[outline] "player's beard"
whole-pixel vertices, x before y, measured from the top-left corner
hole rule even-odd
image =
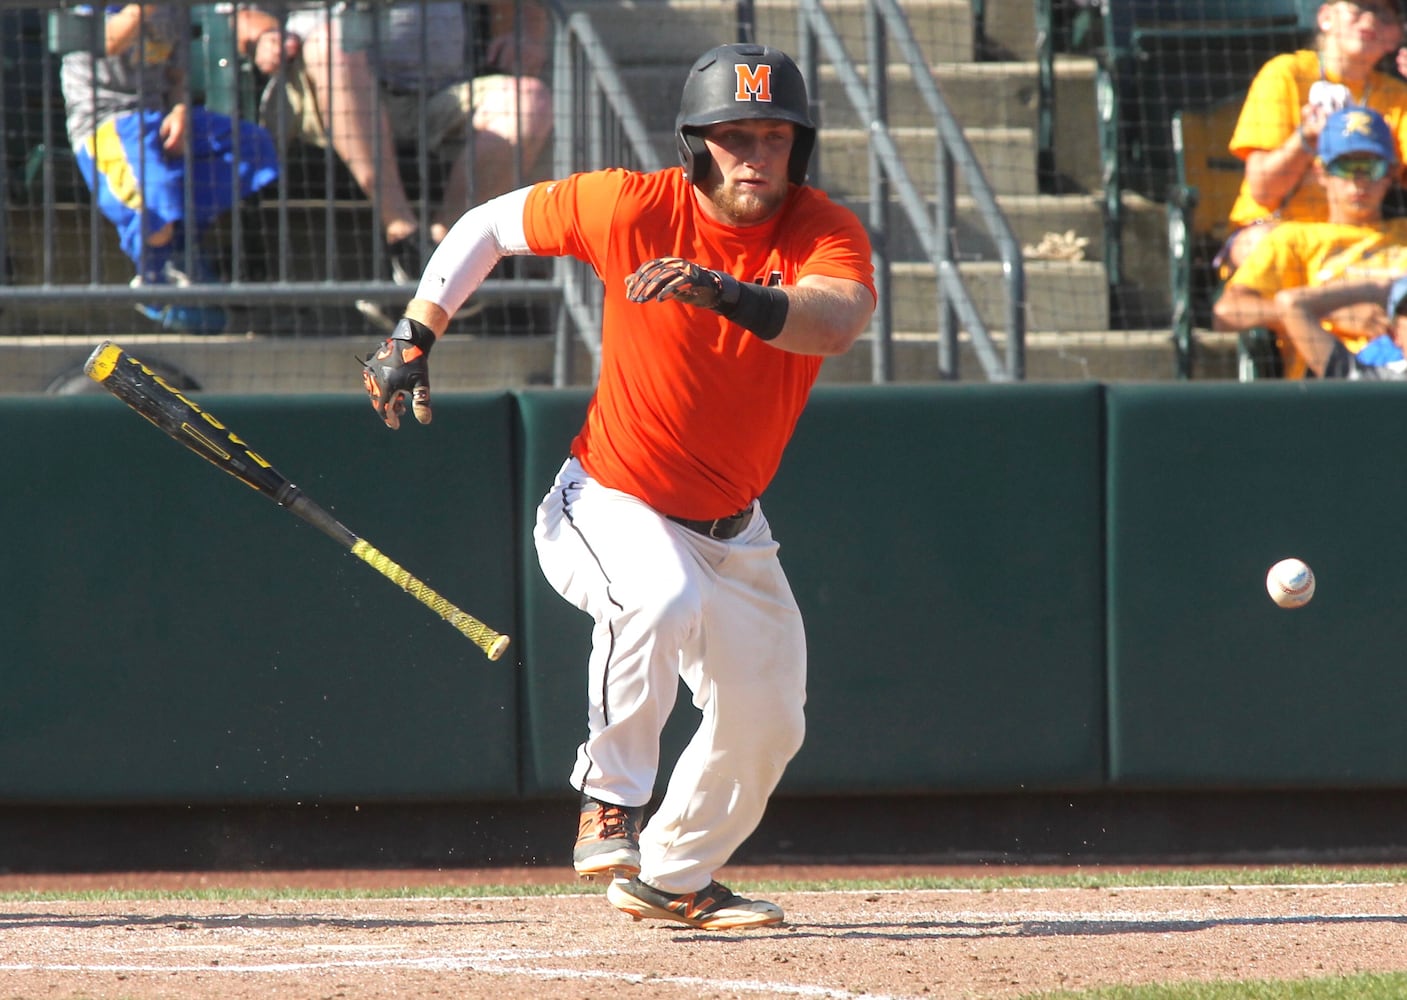
[[[722,178],[710,177],[704,186],[704,192],[719,213],[731,224],[739,226],[753,225],[766,221],[780,210],[787,196],[787,188],[768,188],[764,191],[725,182]]]

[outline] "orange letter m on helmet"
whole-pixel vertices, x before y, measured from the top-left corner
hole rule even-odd
[[[765,63],[752,67],[739,62],[735,67],[737,84],[735,98],[738,101],[756,100],[762,102],[772,102],[771,84],[771,65]]]

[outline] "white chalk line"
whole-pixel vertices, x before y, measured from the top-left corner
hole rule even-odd
[[[434,956],[351,961],[346,960],[233,965],[222,961],[217,965],[155,965],[91,963],[0,963],[0,972],[119,974],[123,975],[197,973],[204,975],[244,975],[399,970],[445,973],[464,972],[538,979],[625,982],[637,985],[647,983],[710,990],[821,998],[828,1000],[921,1000],[894,995],[869,992],[860,993],[814,985],[684,976],[648,975],[627,972],[515,966],[497,964],[486,957]],[[555,957],[570,957],[571,953],[559,953]],[[518,952],[514,957],[520,960],[525,956]]]
[[[1403,882],[1317,882],[1316,883],[1238,884],[1231,883],[1142,885],[1053,886],[1035,887],[964,888],[960,887],[938,888],[899,888],[804,890],[786,893],[795,896],[815,895],[822,896],[851,895],[897,896],[934,894],[939,895],[967,895],[987,897],[1006,895],[1037,895],[1076,892],[1143,893],[1200,891],[1277,892],[1287,890],[1326,890],[1402,888]]]
[[[471,955],[398,956],[260,963],[231,962],[227,956],[233,947],[212,942],[204,946],[207,952],[220,952],[218,963],[184,964],[0,962],[0,973],[189,974],[242,976],[397,970],[456,973],[464,972],[533,979],[653,983],[684,988],[842,1000],[916,1000],[920,998],[867,992],[861,993],[818,985],[529,966],[504,963],[536,959],[557,960],[603,955],[598,949],[540,951],[511,950],[478,952]],[[1150,925],[1164,928],[1177,922],[1221,924],[1229,918],[1212,910],[1079,910],[1035,909],[1003,912],[965,909],[938,913],[949,934],[991,935],[1009,927],[1009,933],[1021,934],[1025,925],[1058,924],[1074,926],[1092,925],[1137,931]],[[1302,890],[1383,889],[1397,883],[1323,883],[1268,885],[1231,885],[1216,883],[1200,886],[1110,886],[1107,890],[1123,894],[1164,891],[1271,892]],[[918,895],[970,896],[1041,895],[1069,889],[1012,887],[997,889],[845,890],[791,892],[789,896],[840,895],[911,897]],[[1300,923],[1321,920],[1402,920],[1402,913],[1300,913],[1284,915],[1286,922]],[[247,924],[286,921],[290,915],[239,914],[235,915],[206,915],[195,919],[241,921],[256,934],[277,933]],[[408,897],[400,901],[487,902],[506,901],[506,897]],[[349,944],[313,946],[343,952],[396,950],[394,946]],[[141,951],[200,951],[201,945],[174,945],[169,948],[143,947]],[[358,913],[358,920],[372,923],[401,916]],[[297,920],[340,919],[333,914],[301,913]],[[448,921],[463,921],[465,914],[435,914]]]

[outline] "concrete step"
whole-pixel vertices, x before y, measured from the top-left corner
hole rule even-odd
[[[82,364],[105,335],[163,375],[190,378],[201,391],[220,393],[362,393],[353,354],[364,354],[373,343],[365,337],[280,337],[255,334],[204,336],[147,333],[120,329],[99,336],[91,334],[58,335],[36,333],[23,337],[0,337],[0,393],[41,393],[74,394],[105,391],[82,375]],[[555,341],[551,335],[515,337],[480,337],[450,333],[435,345],[434,383],[436,392],[493,390],[551,384]],[[575,352],[581,371],[574,371],[576,384],[587,384],[591,375],[585,350]]]
[[[941,95],[960,123],[967,126],[1036,128],[1039,105],[1039,68],[1036,62],[948,62],[929,66]],[[1072,127],[1082,119],[1089,138],[1097,138],[1097,112],[1094,89],[1097,64],[1090,58],[1061,57],[1056,60],[1053,105],[1057,111],[1068,105]],[[932,116],[916,85],[912,69],[892,55],[888,73],[887,112],[890,125],[931,125]],[[819,96],[827,126],[859,125],[846,90],[833,66],[827,62],[819,71]],[[862,82],[868,80],[867,63],[856,67]],[[1068,136],[1073,142],[1082,139],[1081,134]]]
[[[1037,194],[1037,161],[1035,133],[1030,128],[966,128],[966,137],[987,180],[999,196],[1028,196]],[[833,196],[858,196],[867,192],[869,181],[868,157],[871,145],[870,132],[860,129],[826,129],[812,169],[820,185]],[[933,128],[891,128],[890,133],[913,182],[921,193],[930,194],[936,190],[937,145]],[[959,170],[957,177],[959,193],[968,190],[967,180]]]
[[[1036,58],[1037,32],[1035,13],[1036,5],[1027,0],[983,0],[984,10],[982,30],[983,34],[982,43],[988,57],[1021,60]]]
[[[942,95],[964,130],[995,127],[1030,129],[1034,134],[1038,127],[1039,93],[1037,64],[1033,62],[948,64],[933,67]],[[1095,84],[1096,62],[1087,58],[1063,57],[1056,59],[1053,98],[1053,166],[1066,190],[1102,191]],[[919,118],[911,122],[905,106],[918,99],[916,91],[900,100],[901,90],[890,87],[890,122],[928,126],[931,122],[924,107]]]
[[[260,335],[194,336],[129,332],[112,337],[134,355],[168,377],[210,393],[361,393],[348,354],[366,347],[359,339],[344,337],[279,338]],[[1168,329],[1125,331],[1039,331],[1027,333],[1025,355],[1028,381],[1157,380],[1174,378],[1174,354]],[[437,345],[434,374],[437,393],[510,389],[550,384],[555,347],[551,336],[495,338],[450,334]],[[82,365],[99,339],[91,335],[32,334],[25,337],[0,337],[0,393],[102,393],[102,389],[82,374]],[[892,348],[894,382],[932,382],[938,378],[938,341],[933,332],[897,333]],[[1236,379],[1235,336],[1200,331],[1196,379]],[[819,380],[828,384],[872,382],[874,341],[868,334],[845,355],[826,359]],[[987,379],[966,333],[959,336],[959,375],[965,382]],[[575,350],[571,385],[590,386],[591,373],[585,350]],[[998,356],[1004,358],[1005,340],[1000,331],[993,335]]]
[[[1158,381],[1175,379],[1175,359],[1170,332],[1165,329],[1125,331],[1028,332],[1025,345],[1026,381]],[[897,334],[891,349],[893,383],[934,382],[938,371],[938,341],[932,334]],[[1234,335],[1206,333],[1199,341],[1198,365],[1192,376],[1198,380],[1236,380],[1236,352]],[[819,381],[829,384],[861,383],[872,381],[874,342],[866,337],[843,356],[826,358]],[[969,335],[959,336],[958,375],[963,382],[987,380]],[[1005,361],[1005,339],[999,334],[993,338],[998,357]]]
[[[286,278],[291,282],[340,282],[346,290],[343,302],[276,306],[260,303],[258,281],[231,300],[231,329],[282,336],[379,335],[355,305],[360,283],[373,280],[371,208],[364,200],[333,204],[331,241],[326,202],[290,203]],[[15,285],[127,285],[134,269],[118,246],[114,229],[100,218],[96,271],[90,259],[90,216],[87,204],[57,205],[53,218],[54,231],[64,236],[56,241],[48,274],[41,252],[13,254]],[[0,334],[93,332],[101,336],[131,328],[147,334],[156,328],[128,306],[59,302],[46,307],[16,306],[0,309]],[[494,300],[462,325],[484,335],[551,332],[552,312],[541,295],[535,302]],[[45,213],[36,206],[8,208],[9,239],[14,247],[42,247]],[[488,280],[548,280],[552,274],[552,260],[518,256],[501,262]],[[285,273],[279,257],[278,209],[266,203],[261,214],[268,253],[264,260],[271,281]],[[210,235],[209,247],[229,247],[230,238],[216,227]],[[213,258],[211,264],[228,276],[228,262]],[[406,286],[406,301],[414,291]]]
[[[989,184],[999,196],[1031,196],[1038,193],[1036,144],[1033,130],[1021,128],[966,129],[966,137]],[[862,129],[826,129],[822,134],[811,167],[811,182],[835,197],[856,197],[868,192],[870,133]],[[922,194],[931,195],[935,188],[937,149],[936,131],[930,128],[893,128],[889,132],[914,184]],[[678,162],[673,131],[652,133],[649,140],[665,164]],[[967,183],[960,170],[957,176],[959,194],[967,190]]]
[[[975,23],[971,0],[904,0],[902,7],[919,47],[930,64],[975,60],[977,51]],[[760,0],[757,4],[757,38],[792,52],[798,36],[798,23],[794,3],[789,0]],[[825,0],[824,9],[853,59],[863,59],[866,49],[866,0]]]
[[[1109,297],[1104,268],[1099,262],[1025,261],[1026,295],[1026,329],[1051,331],[1102,330],[1109,328]],[[903,262],[892,265],[893,329],[937,334],[940,293],[935,269],[931,264]],[[1003,265],[999,262],[965,262],[958,267],[974,305],[989,330],[1005,329],[1007,294]]]
[[[1035,62],[971,63],[945,63],[933,64],[931,70],[942,97],[963,125],[1036,128],[1038,107],[1038,67]],[[648,129],[656,131],[672,130],[688,66],[652,63],[628,63],[618,68],[630,94],[651,95],[651,101],[641,101],[638,109]],[[1097,138],[1097,116],[1094,101],[1095,60],[1084,58],[1062,57],[1056,61],[1056,110],[1065,105],[1088,110],[1088,136]],[[888,120],[892,126],[931,126],[933,118],[915,83],[913,71],[907,64],[891,61],[887,99]],[[857,127],[862,124],[833,65],[827,62],[819,68],[819,92],[814,96],[822,109],[822,127]],[[861,81],[868,80],[868,64],[856,64]]]
[[[932,67],[941,93],[963,129],[1014,128],[1035,132],[1038,124],[1038,70],[1035,62],[1023,63],[945,63]],[[1071,58],[1057,60],[1054,100],[1054,170],[1063,177],[1065,189],[1095,192],[1101,189],[1097,112],[1094,93],[1095,61]],[[908,65],[890,65],[887,119],[891,128],[933,128],[933,116],[914,83],[913,73]],[[819,104],[821,108],[822,156],[828,151],[831,129],[864,130],[833,67],[828,64],[820,69]],[[645,63],[621,68],[631,93],[680,95],[686,68]],[[639,109],[649,132],[672,133],[678,106],[677,99],[640,102]]]
[[[1101,204],[1093,195],[1064,195],[1002,196],[998,203],[1022,246],[1039,244],[1048,233],[1062,234],[1072,231],[1076,237],[1089,240],[1084,250],[1084,259],[1094,261],[1103,260],[1104,231]],[[957,251],[960,259],[999,259],[997,245],[971,197],[959,196],[956,202],[956,231]],[[891,199],[889,253],[893,260],[926,260],[927,252],[897,199]],[[866,198],[836,198],[868,223],[870,203]],[[926,215],[931,224],[933,217],[933,203],[929,201]]]
[[[203,393],[359,393],[344,364],[348,341],[336,338],[279,341],[267,338],[193,338],[132,335],[118,339],[133,354],[173,380],[192,379]],[[1168,331],[1028,334],[1025,366],[1029,381],[1172,379],[1173,357]],[[509,390],[548,383],[552,368],[553,346],[551,338],[478,341],[450,335],[437,347],[436,392]],[[95,342],[91,339],[46,337],[23,341],[0,338],[0,393],[102,393],[80,370]],[[893,382],[932,382],[938,378],[937,340],[932,335],[901,337],[892,346]],[[870,383],[873,377],[873,341],[866,337],[844,356],[829,358],[822,367],[820,381],[827,384]],[[1235,379],[1235,343],[1204,342],[1197,379]],[[983,381],[986,377],[968,336],[962,335],[959,346],[959,373],[964,381]],[[577,366],[572,385],[589,386],[589,372]],[[995,349],[1004,358],[1005,341],[998,335]]]
[[[562,4],[568,13],[585,13],[620,65],[651,63],[675,64],[687,69],[699,54],[711,47],[738,39],[736,5],[708,0],[567,0]],[[931,63],[974,60],[976,50],[972,6],[969,0],[906,0],[904,10],[920,47]],[[754,4],[757,40],[795,54],[798,32],[797,8],[793,0],[758,0]],[[865,12],[867,0],[828,0],[824,8],[853,58],[862,58],[866,45]]]

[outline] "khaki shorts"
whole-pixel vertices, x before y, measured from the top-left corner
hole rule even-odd
[[[466,125],[472,110],[481,106],[487,95],[512,77],[484,76],[469,82],[462,82],[425,96],[424,117],[429,150],[441,159],[452,160],[463,150],[467,138]],[[283,85],[276,79],[269,81],[261,101],[260,121],[276,137],[280,136],[279,97],[283,97],[284,115],[283,142],[296,139],[325,148],[328,144],[328,130],[303,64],[300,60],[290,66]],[[388,114],[393,138],[398,146],[415,146],[420,139],[421,96],[418,92],[392,93],[383,88],[380,95]]]

